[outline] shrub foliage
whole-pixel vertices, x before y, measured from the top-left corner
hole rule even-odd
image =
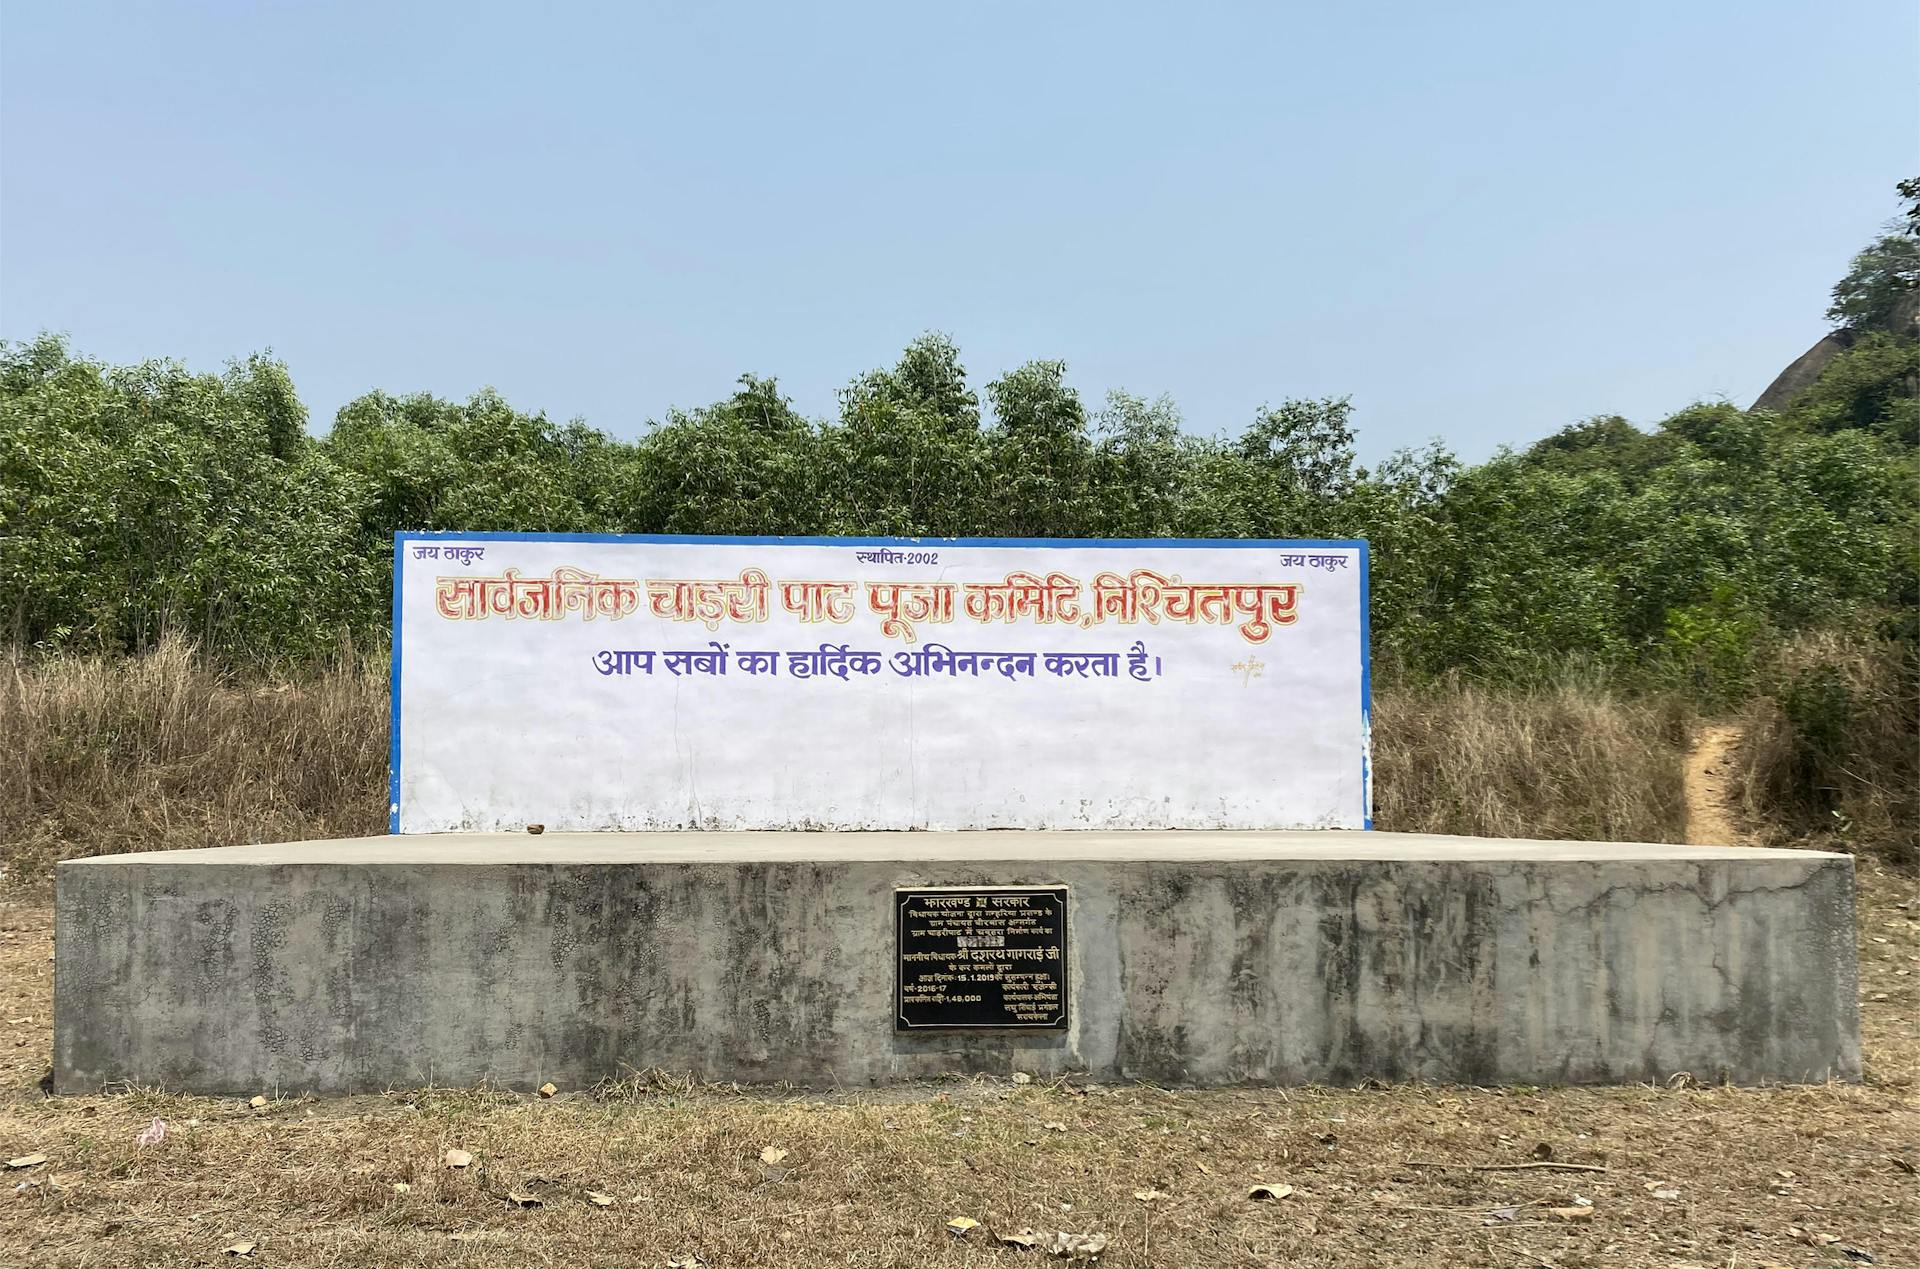
[[[1239,435],[1195,436],[1171,403],[1116,394],[1090,412],[1055,361],[1028,364],[974,391],[950,341],[929,335],[843,391],[838,418],[802,418],[772,380],[747,376],[726,401],[670,416],[632,442],[518,410],[489,390],[464,403],[372,392],[343,408],[326,435],[312,436],[284,365],[256,355],[212,376],[164,362],[116,368],[75,356],[55,337],[0,349],[0,617],[16,646],[140,652],[175,634],[228,657],[284,659],[385,642],[392,531],[399,529],[1038,536],[1366,537],[1373,544],[1373,638],[1385,667],[1420,679],[1451,672],[1505,681],[1577,657],[1628,677],[1690,684],[1704,694],[1743,699],[1770,643],[1800,630],[1885,624],[1916,601],[1915,454],[1910,427],[1885,424],[1912,405],[1912,351],[1897,341],[1847,363],[1846,378],[1782,416],[1694,405],[1645,433],[1614,417],[1579,423],[1529,448],[1470,467],[1436,445],[1361,466],[1346,401],[1290,401],[1259,411]]]

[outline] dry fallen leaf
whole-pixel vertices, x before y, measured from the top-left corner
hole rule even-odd
[[[945,1225],[947,1231],[956,1237],[965,1237],[970,1231],[978,1226],[978,1221],[962,1216],[950,1219]]]
[[[409,1193],[411,1188],[409,1183],[403,1182],[395,1182],[392,1186],[394,1193],[401,1195]]]
[[[266,1108],[269,1104],[268,1099],[264,1096],[256,1095],[248,1103],[251,1108],[258,1110]]]
[[[1209,1176],[1213,1175],[1213,1170],[1203,1161],[1196,1161],[1196,1166],[1201,1173]]]
[[[1161,1191],[1156,1188],[1150,1187],[1146,1189],[1133,1191],[1133,1196],[1135,1200],[1145,1203],[1152,1202],[1170,1197],[1167,1193]]]
[[[1595,1209],[1590,1206],[1572,1206],[1551,1208],[1549,1213],[1561,1221],[1574,1222],[1591,1221],[1595,1215]]]
[[[787,1157],[789,1152],[784,1149],[769,1145],[760,1152],[760,1159],[763,1164],[771,1166],[779,1163]]]
[[[1002,1245],[1019,1248],[1025,1250],[1030,1250],[1038,1246],[1041,1241],[1040,1236],[1027,1227],[1016,1233],[999,1235],[997,1241]]]
[[[1662,1188],[1652,1190],[1651,1195],[1654,1199],[1664,1201],[1677,1201],[1681,1196],[1678,1189]]]
[[[467,1151],[455,1148],[449,1148],[443,1156],[445,1165],[450,1168],[465,1168],[473,1162],[473,1155]]]
[[[242,1240],[231,1245],[224,1249],[225,1254],[242,1257],[251,1256],[256,1248],[255,1242]]]
[[[1089,1259],[1096,1258],[1106,1250],[1110,1238],[1104,1234],[1079,1234],[1061,1231],[1054,1234],[1046,1249],[1050,1254],[1071,1259],[1085,1258]]]
[[[557,1087],[551,1082],[547,1082],[540,1086],[538,1090],[538,1095],[543,1099],[549,1099],[555,1096],[558,1091]]]
[[[1067,1125],[1062,1122],[1054,1121],[1049,1121],[1042,1124],[1044,1130],[1059,1132],[1064,1132],[1068,1131]]]
[[[1021,1085],[1026,1085],[1031,1083],[1032,1077],[1029,1073],[1023,1072],[1015,1072],[1011,1077],[1012,1084]]]
[[[1277,1185],[1265,1184],[1258,1184],[1249,1188],[1247,1195],[1248,1200],[1260,1201],[1282,1199],[1294,1194],[1293,1186],[1286,1184]]]
[[[703,1269],[706,1262],[696,1255],[690,1255],[685,1257],[670,1258],[666,1263],[668,1269]]]
[[[31,1154],[7,1159],[7,1167],[11,1169],[21,1169],[34,1167],[47,1162],[49,1156],[44,1153],[35,1152]]]
[[[1815,1247],[1830,1246],[1838,1243],[1842,1240],[1839,1235],[1816,1232],[1796,1226],[1790,1226],[1787,1230],[1789,1237]]]
[[[604,1207],[613,1205],[615,1201],[612,1196],[603,1192],[590,1190],[585,1193],[586,1200],[595,1206]]]
[[[519,1190],[510,1190],[506,1196],[506,1201],[522,1208],[535,1208],[543,1205],[542,1200],[535,1195]]]

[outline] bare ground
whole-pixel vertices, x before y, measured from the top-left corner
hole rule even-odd
[[[1737,725],[1709,721],[1699,728],[1686,759],[1684,784],[1687,816],[1687,842],[1700,845],[1727,845],[1746,844],[1746,836],[1737,829],[1731,787],[1736,752],[1741,734]]]

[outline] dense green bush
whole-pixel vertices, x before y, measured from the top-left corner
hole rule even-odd
[[[1826,632],[1801,637],[1782,647],[1761,674],[1762,688],[1746,708],[1736,771],[1747,821],[1788,839],[1811,836],[1907,865],[1920,865],[1920,689],[1920,652],[1913,643]]]

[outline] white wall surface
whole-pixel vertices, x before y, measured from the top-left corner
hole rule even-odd
[[[415,534],[396,540],[395,831],[552,829],[1359,828],[1367,822],[1364,548],[1358,543],[1162,543],[669,539]],[[807,581],[844,583],[841,620],[804,620]],[[885,610],[896,600],[909,618],[917,599],[932,613],[888,627]],[[819,661],[822,644],[851,654]],[[1008,590],[1010,573],[1039,579]]]

